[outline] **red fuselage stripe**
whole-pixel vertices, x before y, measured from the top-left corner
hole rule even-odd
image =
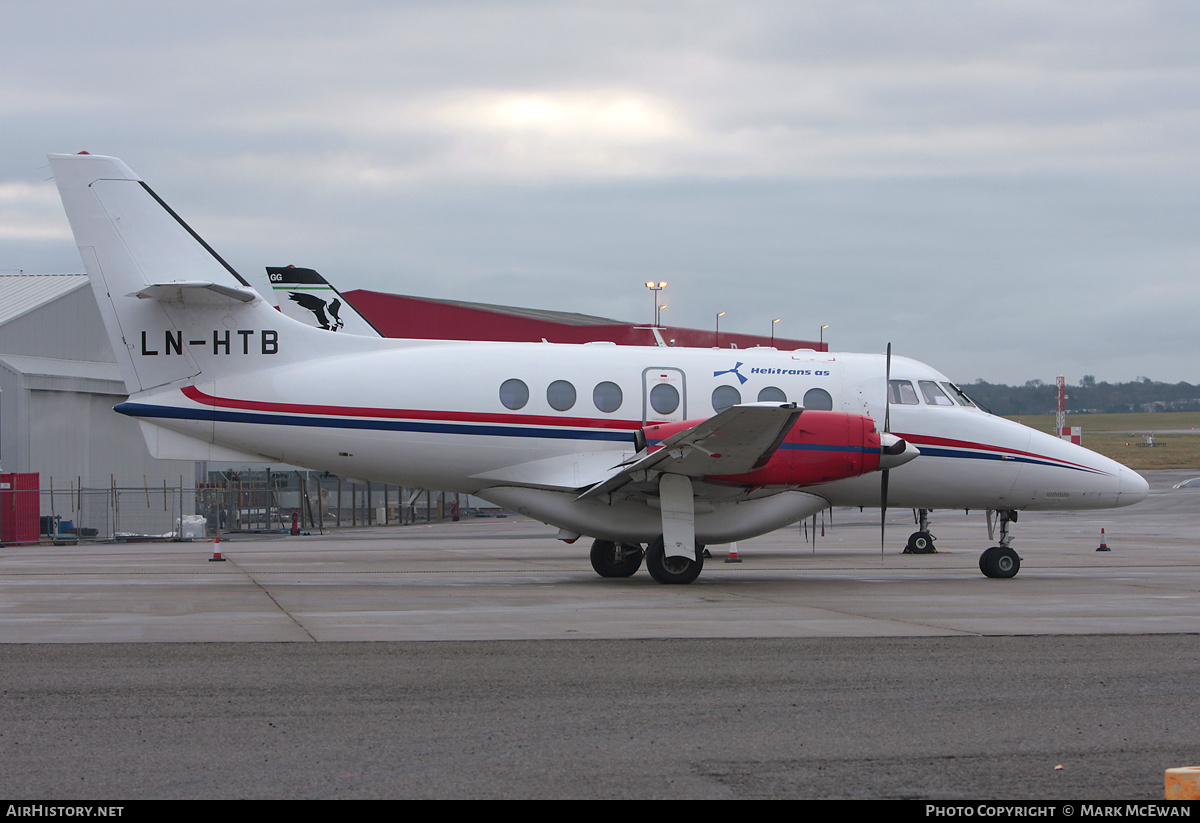
[[[641,422],[627,420],[465,412],[447,412],[431,410],[397,409],[316,405],[270,402],[217,397],[203,392],[194,386],[182,388],[183,394],[193,401],[215,407],[294,414],[322,415],[338,417],[368,417],[386,419],[430,420],[500,424],[634,430],[642,427]]]
[[[922,445],[937,446],[960,449],[967,449],[997,453],[1005,453],[1045,461],[1059,463],[1065,465],[1088,470],[1095,470],[1089,466],[1039,454],[995,445],[923,435],[898,433],[896,434],[911,443],[919,449]]]

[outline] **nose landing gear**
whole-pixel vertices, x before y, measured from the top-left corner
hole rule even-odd
[[[1009,545],[1012,540],[1012,536],[1009,531],[1009,524],[1017,521],[1017,510],[999,510],[1000,522],[1000,536],[999,545],[989,548],[982,553],[979,562],[979,566],[982,573],[989,578],[1010,578],[1015,576],[1020,570],[1021,559]],[[989,532],[991,525],[991,518],[989,512]]]
[[[936,553],[933,543],[936,538],[931,533],[929,529],[929,519],[930,509],[918,509],[918,530],[909,536],[908,541],[903,553],[914,554],[923,554]]]

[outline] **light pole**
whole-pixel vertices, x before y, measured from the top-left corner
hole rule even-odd
[[[659,317],[658,292],[668,285],[665,281],[658,282],[648,281],[645,285],[647,289],[651,290],[654,303],[654,312],[653,314],[655,326],[659,325]]]
[[[719,348],[720,345],[719,340],[719,323],[720,317],[725,315],[726,313],[724,310],[716,314],[715,323],[716,323],[715,330],[715,346]]]
[[[823,347],[823,333],[825,329],[829,327],[829,323],[821,326],[819,332],[819,337],[820,343]]]
[[[771,334],[770,338],[771,342],[770,344],[772,348],[775,344],[775,324],[781,321],[781,318],[777,318],[772,321],[771,326]]]

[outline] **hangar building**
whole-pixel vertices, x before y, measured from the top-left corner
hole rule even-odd
[[[385,336],[427,339],[477,340],[526,342],[581,343],[609,341],[622,345],[658,346],[653,327],[584,314],[398,295],[365,290],[351,290],[344,294],[345,299]],[[687,347],[747,348],[772,345],[783,350],[807,349],[828,350],[827,344],[815,342],[722,331],[660,326],[656,329],[666,344]]]
[[[38,472],[42,489],[105,488],[112,486],[179,485],[181,475],[188,484],[194,480],[194,463],[151,459],[136,422],[111,410],[128,396],[86,275],[0,275],[0,466],[6,472]]]

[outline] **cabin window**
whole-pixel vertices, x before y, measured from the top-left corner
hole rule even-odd
[[[712,405],[715,412],[720,412],[741,402],[741,397],[740,393],[735,387],[724,385],[716,388],[712,394]]]
[[[778,402],[783,403],[788,401],[785,393],[782,389],[773,386],[769,386],[762,389],[758,394],[757,398],[758,402]]]
[[[566,411],[572,408],[576,401],[576,389],[570,382],[562,380],[553,381],[548,387],[546,395],[548,404],[557,411]]]
[[[596,385],[593,391],[593,403],[600,412],[610,413],[617,411],[622,404],[623,396],[621,389],[616,383],[605,381]]]
[[[976,404],[957,386],[948,382],[943,382],[942,385],[946,389],[950,396],[956,400],[960,405],[974,408]]]
[[[921,391],[922,396],[927,404],[937,406],[954,406],[953,402],[938,386],[935,381],[918,381],[918,385]]]
[[[503,382],[499,391],[499,395],[502,405],[511,410],[517,410],[523,408],[529,400],[529,390],[526,384],[518,379],[510,379]]]
[[[891,404],[906,405],[919,405],[918,396],[911,382],[907,380],[891,380],[889,386],[889,399]]]
[[[654,411],[660,415],[668,415],[674,412],[679,406],[680,398],[678,390],[672,385],[665,383],[661,383],[654,386],[650,392],[650,404]]]
[[[804,396],[802,404],[804,409],[811,410],[833,410],[833,403],[831,395],[826,390],[819,388],[814,388],[807,391]]]

